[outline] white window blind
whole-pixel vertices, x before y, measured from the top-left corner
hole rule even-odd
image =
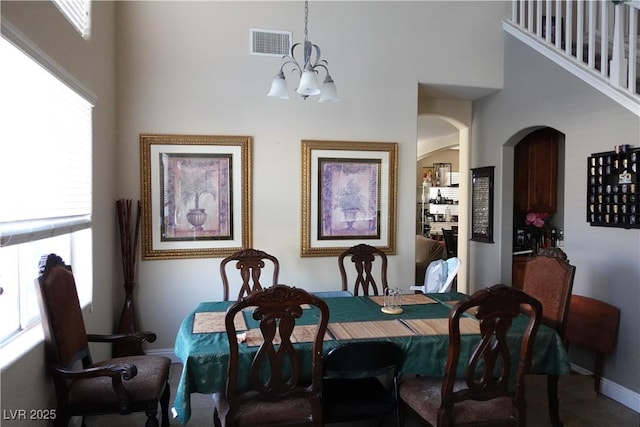
[[[76,29],[85,39],[89,39],[90,35],[90,29],[91,17],[90,12],[91,0],[51,0]]]
[[[23,333],[40,320],[34,282],[38,274],[38,262],[43,254],[56,253],[73,266],[81,305],[86,305],[92,302],[92,237],[91,226],[92,204],[92,107],[95,97],[16,29],[2,19],[0,44],[0,145],[2,162],[0,168],[0,289],[0,310],[3,320],[0,326],[0,346],[22,354],[23,349],[20,338],[29,336]]]
[[[0,91],[2,98],[0,105],[0,116],[3,122],[0,131],[4,161],[0,171],[0,204],[0,245],[5,246],[65,233],[88,227],[91,219],[91,104],[2,37],[0,44],[0,54],[5,65],[0,70]]]

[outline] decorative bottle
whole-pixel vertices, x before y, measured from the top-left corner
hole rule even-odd
[[[558,232],[557,240],[557,244],[556,247],[564,250],[564,233],[562,229],[559,229]]]

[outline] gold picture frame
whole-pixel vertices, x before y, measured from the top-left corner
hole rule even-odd
[[[378,248],[391,256],[396,253],[397,152],[399,144],[387,142],[365,142],[302,140],[302,212],[301,257],[326,256],[336,256],[346,249],[360,243],[365,243]]]
[[[140,134],[142,214],[142,259],[149,260],[216,257],[224,257],[238,250],[252,246],[252,136],[171,135],[166,134]]]

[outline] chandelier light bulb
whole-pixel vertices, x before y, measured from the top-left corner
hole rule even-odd
[[[297,90],[297,93],[304,97],[309,96],[320,95],[321,91],[317,81],[316,74],[309,65],[304,71],[300,80],[300,84]]]
[[[334,82],[330,75],[327,74],[322,86],[320,99],[319,100],[320,103],[331,102],[338,102],[339,100],[337,93],[336,87]]]
[[[274,78],[269,92],[267,96],[288,100],[289,98],[287,91],[286,81],[284,75],[281,70]]]

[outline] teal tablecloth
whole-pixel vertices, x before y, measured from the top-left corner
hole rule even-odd
[[[224,390],[226,386],[226,374],[229,348],[226,333],[192,333],[195,312],[223,312],[232,302],[203,302],[183,320],[176,338],[175,353],[184,365],[174,401],[174,406],[178,420],[184,424],[191,416],[190,393],[211,393]],[[366,297],[342,297],[325,299],[330,309],[330,323],[357,321],[404,319],[448,318],[451,307],[444,302],[462,298],[463,294],[455,293],[429,294],[439,303],[419,305],[403,305],[403,314],[390,316],[380,312],[380,306]],[[448,335],[431,335],[388,338],[384,338],[400,345],[405,353],[403,372],[438,377],[443,376],[448,350]],[[535,340],[531,374],[570,374],[570,362],[562,341],[555,331],[541,324]],[[461,361],[466,361],[478,339],[478,335],[464,335],[462,339],[462,350]],[[511,333],[514,340],[514,351],[519,352],[519,338],[526,324],[526,317],[515,320]],[[314,324],[318,314],[315,309],[308,309],[298,323],[303,324]],[[241,346],[242,357],[249,363],[257,347]],[[324,348],[325,353],[342,341],[325,341]],[[248,329],[256,326],[255,321],[244,312]],[[311,344],[295,344],[302,349],[310,350]],[[516,370],[515,363],[511,370]],[[461,362],[461,372],[464,367]]]

